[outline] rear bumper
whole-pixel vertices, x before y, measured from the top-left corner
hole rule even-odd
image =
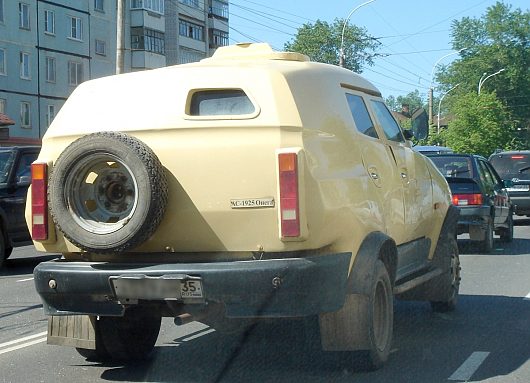
[[[458,234],[466,233],[469,232],[469,227],[474,226],[486,229],[491,216],[491,208],[488,206],[468,206],[464,207],[459,207],[460,213],[457,225],[457,230]]]
[[[314,315],[323,312],[336,311],[343,305],[346,292],[346,284],[351,253],[338,253],[319,256],[265,260],[210,263],[130,264],[87,262],[50,261],[39,264],[34,271],[36,289],[43,301],[45,312],[50,315],[86,314],[108,316],[118,316],[123,314],[124,306],[118,301],[110,282],[110,278],[144,276],[148,279],[159,277],[199,277],[202,282],[204,301],[224,304],[227,317],[286,317]]]

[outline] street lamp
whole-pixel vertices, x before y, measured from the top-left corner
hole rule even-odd
[[[341,35],[341,42],[339,55],[339,65],[340,67],[344,67],[344,51],[343,47],[344,43],[344,35],[346,26],[350,18],[355,11],[363,6],[375,1],[376,0],[370,0],[361,4],[353,9],[349,14],[344,22]]]
[[[446,95],[460,85],[460,83],[457,84],[442,95],[439,101],[438,107],[437,124],[437,133],[439,136],[440,130],[440,113],[441,105],[442,101]]]
[[[506,69],[504,68],[503,68],[498,71],[484,78],[484,75],[485,77],[487,73],[485,71],[484,73],[479,81],[478,88],[478,94],[480,95],[482,85],[483,85],[486,80],[504,71]]]
[[[449,53],[439,58],[435,63],[432,68],[430,81],[429,94],[429,124],[433,125],[432,124],[433,120],[433,84],[434,72],[436,67],[440,62],[442,60],[447,57],[452,55],[457,54],[467,49],[467,48],[468,47],[460,49],[460,50]]]

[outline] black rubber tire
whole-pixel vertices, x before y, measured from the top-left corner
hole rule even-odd
[[[55,224],[68,240],[83,250],[98,253],[117,251],[125,251],[141,244],[153,234],[161,222],[168,201],[168,187],[164,169],[156,155],[146,144],[135,138],[120,132],[99,132],[79,138],[66,148],[59,157],[53,168],[48,189],[48,198],[52,216]],[[96,215],[114,214],[119,217],[112,217],[105,222]],[[90,174],[97,174],[98,169],[103,173],[90,182]],[[119,189],[119,193],[114,192]]]
[[[89,361],[94,362],[104,362],[112,359],[109,354],[105,348],[103,342],[101,338],[101,332],[99,326],[99,321],[95,320],[95,331],[96,345],[96,349],[87,349],[76,347],[76,351],[83,357]]]
[[[104,349],[110,359],[126,361],[131,360],[140,360],[145,359],[150,355],[154,348],[161,326],[161,316],[146,309],[141,307],[133,307],[126,310],[124,317],[100,317],[97,323]]]
[[[393,298],[392,287],[388,272],[382,261],[378,260],[375,267],[369,299],[369,334],[370,348],[363,353],[369,370],[375,370],[380,368],[385,364],[389,357],[392,340],[393,330]]]
[[[486,254],[490,253],[493,249],[494,245],[494,241],[493,234],[494,236],[493,224],[492,220],[490,220],[487,225],[486,229],[485,230],[484,238],[480,243],[480,250]]]
[[[508,227],[507,228],[503,228],[500,233],[500,239],[504,242],[511,242],[513,241],[514,227],[513,215],[511,211],[510,210],[507,220]]]
[[[449,312],[455,310],[458,298],[461,277],[460,276],[460,271],[461,269],[457,241],[453,237],[441,244],[440,249],[442,260],[447,265],[443,265],[444,273],[430,281],[428,286],[431,290],[435,290],[432,294],[440,298],[434,301],[430,301],[431,307],[434,312]]]

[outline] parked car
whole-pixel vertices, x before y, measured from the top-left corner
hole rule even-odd
[[[493,247],[493,233],[500,235],[501,240],[509,242],[513,237],[513,207],[507,191],[507,186],[489,162],[483,156],[468,154],[439,154],[428,156],[445,177],[452,191],[452,203],[460,208],[460,215],[457,229],[458,234],[469,233],[470,239],[479,242],[483,252],[490,252]]]
[[[30,166],[32,162],[36,159],[39,153],[40,147],[36,146],[21,146],[17,147],[4,147],[0,148],[0,259],[0,269],[4,262],[11,254],[14,247],[26,244],[31,244],[31,237],[25,219],[25,207],[27,191],[31,181]]]
[[[351,71],[335,66],[314,62],[295,52],[275,52],[266,44],[241,44],[217,49],[213,57],[200,62],[97,79],[80,84],[66,102],[43,137],[43,151],[33,166],[34,176],[27,216],[37,250],[63,253],[64,260],[42,263],[35,268],[35,283],[50,319],[48,343],[75,346],[81,354],[99,358],[135,359],[147,356],[156,342],[162,316],[174,317],[177,324],[197,319],[222,332],[240,320],[294,317],[314,323],[324,351],[364,351],[372,368],[380,368],[390,355],[393,327],[393,296],[430,302],[434,311],[454,310],[461,278],[455,232],[458,209],[452,206],[449,186],[430,160],[410,149],[411,133],[401,131],[374,85]],[[142,106],[153,113],[135,113],[138,88],[150,95]],[[428,132],[426,123],[416,130],[421,136]],[[98,124],[94,124],[92,110],[98,110]]]
[[[503,180],[511,181],[511,183],[507,190],[514,206],[514,214],[530,216],[530,150],[523,151],[507,151],[495,153],[489,157],[489,161]]]

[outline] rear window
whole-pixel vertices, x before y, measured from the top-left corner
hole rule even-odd
[[[443,157],[431,156],[429,157],[436,166],[445,177],[466,178],[473,178],[472,167],[471,160],[467,157],[457,157],[459,156]]]
[[[235,116],[249,115],[255,112],[255,107],[243,90],[239,89],[224,89],[222,90],[211,90],[197,91],[192,94],[190,105],[189,114],[192,116],[220,116],[224,115]]]
[[[515,154],[496,154],[490,157],[489,161],[495,169],[502,179],[521,178],[530,178],[530,154],[522,153],[517,153]]]

